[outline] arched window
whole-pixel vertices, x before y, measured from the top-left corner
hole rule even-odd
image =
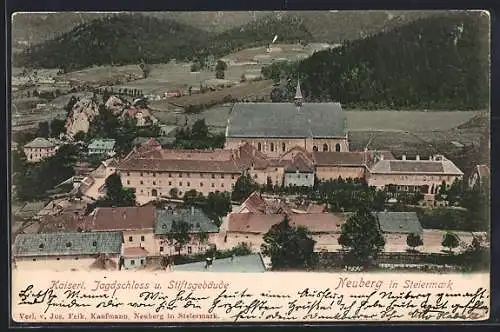
[[[285,152],[286,150],[286,144],[284,143],[282,143],[282,152]]]
[[[258,151],[262,151],[262,147],[261,143],[258,143]]]
[[[314,152],[318,151],[318,147],[317,146],[313,146],[313,151],[316,151]]]
[[[340,152],[341,151],[341,147],[339,143],[338,142],[335,146],[335,150],[336,152]]]
[[[270,151],[273,152],[274,152],[274,143],[270,143]]]
[[[325,143],[323,146],[323,151],[326,152],[328,151],[328,145]]]
[[[156,189],[152,189],[152,196],[157,196],[158,194]]]

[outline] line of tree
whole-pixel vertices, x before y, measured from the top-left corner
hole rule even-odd
[[[340,47],[316,53],[309,58],[294,64],[276,63],[262,69],[263,76],[278,81],[284,77],[289,78],[288,91],[292,91],[297,78],[300,77],[305,99],[311,101],[341,101],[347,108],[431,109],[486,109],[489,104],[489,18],[480,12],[452,15],[436,16],[419,20],[393,30],[352,42],[346,42]]]
[[[217,134],[210,133],[207,125],[204,119],[199,119],[191,126],[186,126],[178,128],[175,135],[175,140],[173,144],[174,147],[186,149],[210,149],[223,148],[225,143],[225,135],[222,133],[215,133]]]
[[[13,171],[13,183],[15,187],[16,198],[22,201],[30,201],[42,198],[46,195],[47,191],[52,189],[61,182],[68,179],[75,174],[74,168],[77,160],[80,156],[80,151],[78,146],[70,145],[62,145],[53,156],[45,158],[36,163],[28,163],[25,155],[23,151],[13,151],[12,155]]]
[[[205,197],[201,192],[197,192],[194,188],[184,193],[183,199],[185,206],[196,206],[200,207],[209,218],[214,221],[218,228],[222,222],[222,218],[228,214],[232,210],[231,201],[231,196],[229,192],[218,192],[220,191],[211,192]]]

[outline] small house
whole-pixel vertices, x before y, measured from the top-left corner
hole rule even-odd
[[[115,154],[115,140],[113,139],[95,139],[89,144],[88,149],[88,154],[91,155],[110,155],[110,156]]]

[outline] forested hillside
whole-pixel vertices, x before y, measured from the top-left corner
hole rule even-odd
[[[153,17],[136,14],[116,14],[118,15],[104,17],[78,26],[69,32],[47,42],[37,45],[18,56],[14,58],[15,66],[30,66],[48,68],[62,68],[67,71],[95,65],[139,63],[143,60],[150,62],[165,62],[172,58],[181,59],[192,57],[199,45],[211,37],[209,33],[172,20],[161,20]]]
[[[276,79],[286,77],[290,79],[288,90],[292,91],[298,77],[300,77],[304,95],[311,101],[339,101],[348,107],[406,109],[475,109],[488,108],[489,102],[489,18],[480,12],[466,14],[451,15],[422,19],[390,31],[352,42],[345,42],[342,47],[320,52],[298,63],[288,64],[278,63],[263,69],[264,77]]]

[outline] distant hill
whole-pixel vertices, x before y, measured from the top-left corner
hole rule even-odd
[[[41,44],[32,47],[21,54],[13,57],[14,66],[30,66],[48,68],[62,68],[67,71],[95,65],[140,63],[143,59],[149,62],[165,62],[172,58],[181,59],[188,58],[194,54],[197,47],[211,37],[210,33],[172,20],[162,20],[153,17],[136,14],[118,14],[111,16],[106,16],[77,26],[69,32]]]
[[[406,109],[483,109],[489,106],[489,18],[478,12],[471,13],[457,13],[421,19],[404,26],[360,40],[345,43],[342,47],[316,53],[309,58],[294,64],[275,64],[263,69],[264,77],[277,80],[284,76],[290,78],[288,90],[293,91],[299,76],[306,99],[320,101],[339,101],[348,107]]]

